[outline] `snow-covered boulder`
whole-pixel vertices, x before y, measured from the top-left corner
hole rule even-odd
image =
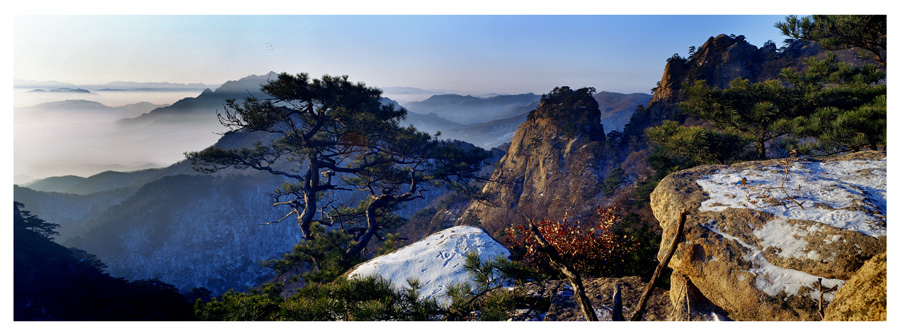
[[[450,303],[445,294],[446,288],[453,283],[462,282],[472,282],[471,278],[464,268],[466,254],[472,251],[477,252],[482,260],[494,259],[498,256],[509,257],[509,251],[503,246],[480,228],[467,226],[455,226],[433,234],[417,242],[402,248],[392,253],[374,258],[357,266],[349,272],[347,277],[377,275],[390,280],[394,285],[408,288],[406,279],[415,278],[421,282],[420,298],[434,298],[443,304]]]
[[[675,173],[662,180],[651,196],[651,206],[664,231],[660,259],[674,236],[680,212],[687,211],[688,215],[684,230],[685,235],[668,266],[674,270],[670,296],[675,308],[704,304],[712,310],[737,320],[821,320],[819,308],[820,293],[826,307],[834,298],[836,292],[820,289],[842,287],[868,259],[886,250],[886,154],[882,152],[862,152],[824,160],[774,160],[742,163],[729,166],[703,166]]]

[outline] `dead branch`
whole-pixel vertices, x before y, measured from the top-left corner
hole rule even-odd
[[[529,226],[530,230],[538,243],[537,249],[548,256],[551,265],[566,276],[573,288],[576,302],[582,310],[586,320],[591,321],[599,321],[590,301],[585,292],[584,286],[580,275],[576,270],[565,263],[555,248],[546,241],[540,233],[535,222],[531,219]]]
[[[677,245],[681,240],[686,219],[687,212],[682,211],[680,217],[676,233],[663,260],[659,263],[639,300],[635,313],[631,316],[630,321],[638,321],[642,319],[644,309],[648,298],[662,272],[667,266],[676,249]]]
[[[833,292],[837,290],[839,286],[836,285],[832,287],[823,287],[822,282],[822,278],[818,278],[817,286],[819,293],[818,306],[818,310],[820,315],[823,320],[825,319],[824,305],[823,304],[825,294]]]
[[[279,219],[275,221],[263,223],[259,224],[261,225],[268,225],[276,223],[279,223],[293,214],[297,214],[298,213],[295,207],[291,212],[287,213],[286,215]]]
[[[789,175],[789,170],[787,165],[786,162],[782,166],[782,167],[784,171],[784,176],[781,182],[780,189],[785,193],[786,197],[792,201],[799,206],[800,206],[801,209],[805,209],[798,201],[793,198],[795,197],[791,195],[784,187],[784,185],[788,178],[790,174]],[[798,186],[798,192],[799,190],[799,184]]]

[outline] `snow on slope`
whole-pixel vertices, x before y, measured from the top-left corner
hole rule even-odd
[[[470,275],[464,270],[465,255],[471,251],[477,251],[482,260],[492,259],[498,256],[509,257],[509,251],[480,228],[465,226],[455,226],[433,234],[417,242],[386,255],[380,256],[360,265],[348,275],[350,277],[376,274],[391,281],[396,286],[407,287],[406,279],[417,278],[422,285],[420,292],[420,298],[435,298],[440,304],[448,304],[450,299],[445,296],[446,286],[458,282],[471,282]]]

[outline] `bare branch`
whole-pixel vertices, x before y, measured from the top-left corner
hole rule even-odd
[[[572,285],[575,296],[576,303],[579,305],[586,320],[591,321],[597,321],[599,320],[586,293],[580,274],[576,270],[565,263],[555,248],[546,241],[539,231],[535,223],[532,219],[529,223],[529,228],[538,243],[537,249],[547,255],[551,265],[565,275]]]
[[[682,210],[676,232],[671,242],[667,253],[663,259],[658,265],[640,298],[634,314],[631,316],[630,321],[637,321],[642,319],[645,306],[648,298],[659,277],[664,269],[666,268],[676,249],[682,237],[684,227],[687,213]]]
[[[286,215],[279,219],[275,221],[271,222],[262,223],[259,225],[268,225],[276,223],[279,223],[290,216],[290,215],[298,213],[295,207],[291,212],[287,213]]]

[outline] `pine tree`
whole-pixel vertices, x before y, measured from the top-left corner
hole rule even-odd
[[[878,59],[882,66],[886,66],[886,46],[887,40],[886,15],[816,15],[799,18],[794,15],[786,17],[784,22],[779,22],[774,25],[786,36],[796,39],[812,40],[817,42],[824,48],[832,50],[858,48],[868,51]]]
[[[269,136],[268,140],[256,142],[253,146],[228,149],[216,147],[186,154],[196,170],[209,173],[228,168],[252,169],[287,178],[287,182],[275,190],[275,206],[288,206],[291,210],[276,223],[295,215],[305,240],[281,262],[269,262],[268,266],[283,270],[298,263],[312,263],[321,281],[332,279],[357,262],[372,238],[382,239],[382,231],[397,227],[398,218],[391,213],[401,203],[420,198],[428,188],[448,187],[457,191],[478,195],[469,182],[481,178],[477,174],[490,152],[470,145],[438,140],[412,127],[400,127],[399,122],[406,116],[407,110],[381,104],[381,91],[361,83],[349,83],[347,76],[310,79],[307,74],[291,75],[283,73],[260,89],[271,98],[250,98],[241,103],[229,100],[219,121],[232,132],[262,133]],[[368,196],[357,205],[336,203],[323,197],[328,193],[344,191],[366,192]],[[321,245],[315,241],[321,237],[327,238]]]
[[[772,145],[779,145],[782,153],[797,150],[809,154],[831,154],[848,150],[853,151],[865,148],[876,149],[886,144],[886,93],[885,74],[873,65],[855,66],[840,62],[834,52],[821,59],[811,58],[804,60],[808,70],[802,72],[791,69],[783,69],[779,79],[756,83],[743,79],[734,79],[726,89],[711,88],[701,81],[694,82],[687,90],[688,99],[679,106],[692,116],[710,122],[713,128],[677,126],[673,122],[650,128],[645,133],[666,154],[689,158],[697,163],[722,163],[742,159],[739,145],[744,142],[752,144],[752,156],[745,158],[766,159]]]
[[[58,235],[58,230],[59,224],[50,223],[30,213],[30,211],[21,210],[25,205],[19,202],[14,202],[14,225],[16,229],[24,229],[35,233],[42,237],[52,241],[53,240],[53,236]]]

